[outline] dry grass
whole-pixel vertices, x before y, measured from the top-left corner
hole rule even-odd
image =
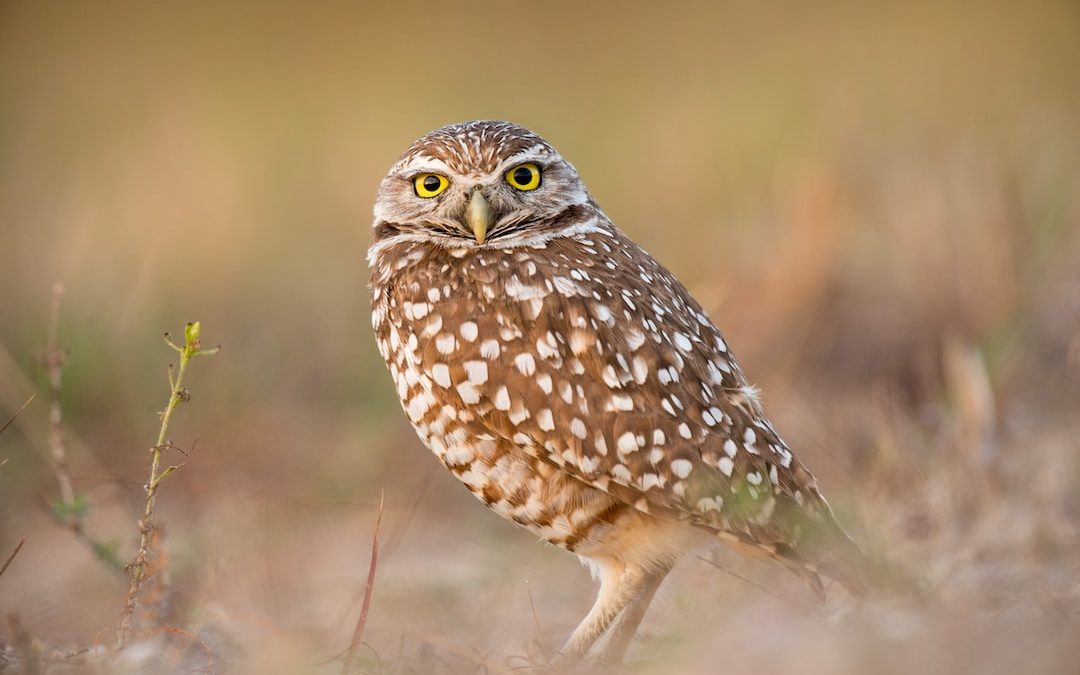
[[[866,546],[920,575],[927,597],[852,605],[836,594],[818,608],[786,573],[713,549],[687,557],[663,587],[624,672],[1064,672],[1077,664],[1080,623],[1080,199],[1080,14],[1069,3],[917,3],[891,7],[838,3],[803,9],[745,2],[639,7],[600,2],[516,8],[495,2],[431,15],[414,6],[127,5],[111,8],[8,4],[0,26],[0,421],[40,394],[0,437],[0,556],[27,541],[0,579],[0,614],[19,617],[0,628],[0,670],[19,652],[46,672],[339,672],[361,606],[380,491],[387,495],[379,535],[378,574],[353,672],[392,673],[538,671],[592,600],[593,584],[575,561],[488,513],[438,467],[407,426],[367,328],[363,252],[374,187],[409,140],[446,121],[497,115],[535,127],[565,151],[614,220],[686,281],[722,327],[783,435],[818,474],[836,510]],[[169,432],[180,446],[200,450],[172,477],[156,506],[169,589],[158,631],[134,642],[117,662],[101,660],[127,583],[45,508],[58,495],[50,433],[60,433],[79,523],[101,546],[130,561],[132,528],[145,507],[145,461],[131,455],[159,430],[147,412],[158,395],[158,326],[196,314],[235,350],[196,377],[199,394]],[[50,342],[49,291],[54,278],[66,282],[54,347],[63,342],[63,417],[50,425],[50,383],[31,355]]]
[[[381,496],[377,513],[374,531],[372,536],[371,555],[360,612],[347,650],[343,661],[342,670],[343,675],[351,672],[356,661],[357,651],[360,645],[367,622],[378,562],[379,540],[379,531],[381,526],[384,504],[384,496]]]

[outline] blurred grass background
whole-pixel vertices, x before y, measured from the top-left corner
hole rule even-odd
[[[685,281],[722,327],[783,435],[818,474],[839,511],[863,540],[921,571],[939,591],[929,607],[857,609],[855,620],[795,612],[775,597],[802,596],[792,579],[719,551],[709,553],[774,595],[690,559],[667,585],[647,622],[642,672],[712,672],[716,662],[773,673],[796,665],[811,672],[1061,671],[1079,655],[1069,638],[1080,630],[1080,87],[1080,6],[1073,2],[755,3],[630,4],[592,3],[0,3],[0,419],[5,420],[36,390],[40,395],[0,442],[0,558],[23,536],[28,544],[0,581],[0,610],[17,613],[34,636],[58,645],[85,646],[116,620],[124,585],[39,506],[57,493],[47,458],[47,395],[34,355],[45,343],[51,282],[66,284],[59,339],[71,355],[63,391],[76,487],[89,501],[88,528],[131,556],[145,460],[167,394],[161,333],[194,318],[224,351],[192,372],[193,401],[177,416],[172,440],[196,448],[187,466],[164,483],[160,505],[175,594],[173,620],[200,633],[238,673],[315,671],[346,644],[365,574],[375,505],[386,490],[385,547],[367,637],[389,672],[471,671],[556,642],[587,609],[592,584],[571,557],[539,544],[479,506],[420,446],[400,411],[370,334],[364,260],[373,194],[385,170],[414,138],[445,123],[475,118],[506,118],[541,132],[573,162],[608,215]]]

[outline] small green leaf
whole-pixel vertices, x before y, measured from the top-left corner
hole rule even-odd
[[[51,505],[53,514],[56,519],[63,523],[68,523],[82,519],[87,515],[89,508],[86,498],[82,495],[76,495],[71,503],[64,502],[61,498],[56,498]]]
[[[107,542],[96,541],[92,542],[93,552],[98,559],[110,566],[118,569],[122,569],[124,564],[120,557],[120,541],[117,539],[112,539]]]

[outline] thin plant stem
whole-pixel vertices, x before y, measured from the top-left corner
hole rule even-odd
[[[23,411],[27,408],[34,399],[34,395],[31,395],[27,400],[0,428],[0,435],[9,428]]]
[[[39,355],[40,365],[46,370],[50,394],[48,441],[50,452],[50,465],[57,480],[59,489],[59,498],[43,501],[45,508],[58,523],[72,532],[77,539],[87,545],[98,559],[113,572],[123,574],[123,567],[113,552],[112,546],[98,540],[89,534],[85,527],[87,503],[84,497],[76,492],[69,468],[68,445],[63,420],[62,393],[63,371],[68,362],[68,355],[59,342],[59,323],[61,303],[64,295],[63,283],[56,282],[52,285],[46,347]]]
[[[379,535],[384,505],[384,494],[381,494],[375,527],[373,532],[371,553],[368,574],[364,590],[361,609],[343,665],[341,673],[346,674],[351,670],[355,659],[356,652],[361,640],[366,625],[378,561],[379,545]]]
[[[64,292],[64,286],[57,281],[52,288],[46,349],[41,358],[43,364],[47,370],[51,395],[49,419],[49,443],[54,472],[58,481],[62,508],[68,525],[75,529],[80,528],[79,516],[76,512],[76,496],[68,470],[67,446],[62,417],[62,403],[61,398],[63,369],[67,362],[67,355],[59,345],[59,321],[60,307]]]
[[[139,548],[133,560],[127,567],[129,578],[129,586],[117,631],[116,649],[122,649],[130,638],[134,613],[137,607],[142,586],[147,577],[146,570],[153,555],[154,537],[154,516],[158,489],[162,481],[179,466],[161,467],[164,451],[173,447],[167,439],[171,419],[179,404],[190,399],[190,394],[183,386],[187,370],[193,358],[218,352],[218,347],[208,350],[201,350],[200,323],[194,322],[186,325],[183,346],[175,344],[166,332],[165,342],[180,354],[179,367],[174,370],[171,363],[168,370],[170,394],[166,407],[160,414],[161,424],[156,444],[151,449],[151,463],[148,480],[145,486],[146,497],[142,516],[139,522]]]
[[[4,574],[24,545],[26,540],[22,538],[0,568],[0,577]]]

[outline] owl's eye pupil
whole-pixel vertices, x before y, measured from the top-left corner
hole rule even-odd
[[[532,173],[527,167],[520,167],[515,170],[513,178],[516,183],[523,185],[528,184],[532,179]]]
[[[436,175],[428,175],[423,180],[423,187],[430,192],[435,192],[441,187],[441,180]]]

